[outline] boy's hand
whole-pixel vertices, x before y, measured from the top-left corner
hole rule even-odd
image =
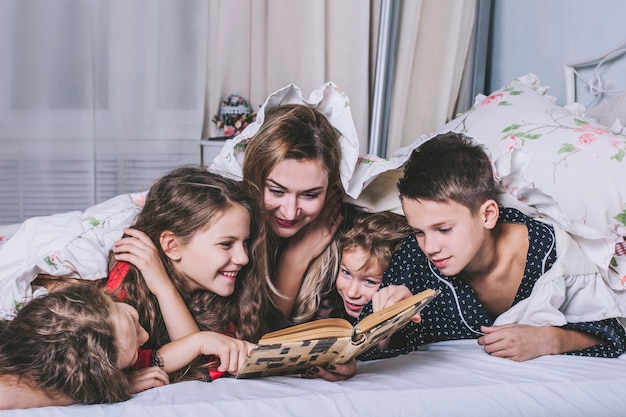
[[[133,394],[141,392],[151,388],[163,386],[169,384],[169,378],[166,372],[162,369],[156,366],[154,366],[133,371],[128,374],[128,378],[130,385],[130,389]]]
[[[327,368],[315,367],[300,375],[304,378],[310,379],[321,378],[333,382],[345,380],[350,378],[357,373],[357,363],[355,358],[344,364],[339,364],[331,365]]]
[[[407,287],[403,285],[390,285],[390,286],[382,288],[373,295],[372,302],[372,307],[374,312],[378,311],[384,308],[392,305],[413,295]],[[413,322],[418,323],[421,321],[421,316],[418,312],[412,319]]]
[[[535,326],[520,324],[508,324],[496,326],[481,326],[481,330],[485,335],[479,338],[478,342],[488,354],[517,361],[524,361],[545,355],[558,354],[579,350],[599,344],[605,343],[602,339],[581,331],[551,326]]]
[[[485,335],[480,337],[478,340],[479,345],[483,346],[486,353],[495,356],[510,359],[516,361],[523,361],[531,359],[547,354],[551,353],[551,348],[554,338],[552,327],[544,326],[534,326],[519,324],[509,324],[498,326],[481,326],[481,330]]]

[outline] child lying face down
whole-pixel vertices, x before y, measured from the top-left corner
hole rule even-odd
[[[77,285],[33,299],[21,308],[14,319],[0,322],[0,410],[58,405],[106,403],[122,401],[130,399],[132,388],[126,375],[122,370],[134,364],[138,349],[148,338],[148,334],[138,323],[136,310],[128,304],[116,302],[102,290],[91,286]]]

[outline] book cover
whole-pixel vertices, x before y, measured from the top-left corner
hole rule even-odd
[[[256,348],[249,354],[246,362],[238,372],[237,378],[254,378],[277,375],[295,374],[304,372],[314,366],[326,367],[332,364],[345,363],[391,335],[408,323],[414,315],[421,311],[440,291],[428,289],[388,307],[367,316],[353,326],[348,320],[335,318],[323,319],[301,324],[267,334],[260,339]]]

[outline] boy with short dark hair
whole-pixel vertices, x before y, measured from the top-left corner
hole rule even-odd
[[[386,341],[384,346],[366,352],[360,359],[373,359],[407,353],[426,343],[447,340],[476,338],[485,351],[491,355],[522,361],[544,355],[565,353],[590,356],[617,357],[626,350],[626,332],[615,317],[626,317],[626,308],[603,280],[595,266],[585,256],[570,236],[555,226],[529,217],[514,208],[501,208],[495,200],[499,190],[494,177],[491,160],[481,145],[461,134],[450,132],[432,138],[413,151],[398,185],[404,213],[414,233],[404,240],[385,274],[382,287],[372,300],[372,308],[376,311],[427,288],[440,289],[442,294],[435,298],[416,320]],[[372,311],[366,309],[361,317]]]

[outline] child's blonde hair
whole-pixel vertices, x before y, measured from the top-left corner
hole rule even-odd
[[[367,269],[375,263],[384,271],[390,263],[393,254],[401,242],[411,231],[404,216],[389,212],[369,213],[357,212],[352,219],[348,218],[344,230],[338,237],[338,249],[342,254],[353,250],[360,249],[368,253],[368,261],[360,269]]]

